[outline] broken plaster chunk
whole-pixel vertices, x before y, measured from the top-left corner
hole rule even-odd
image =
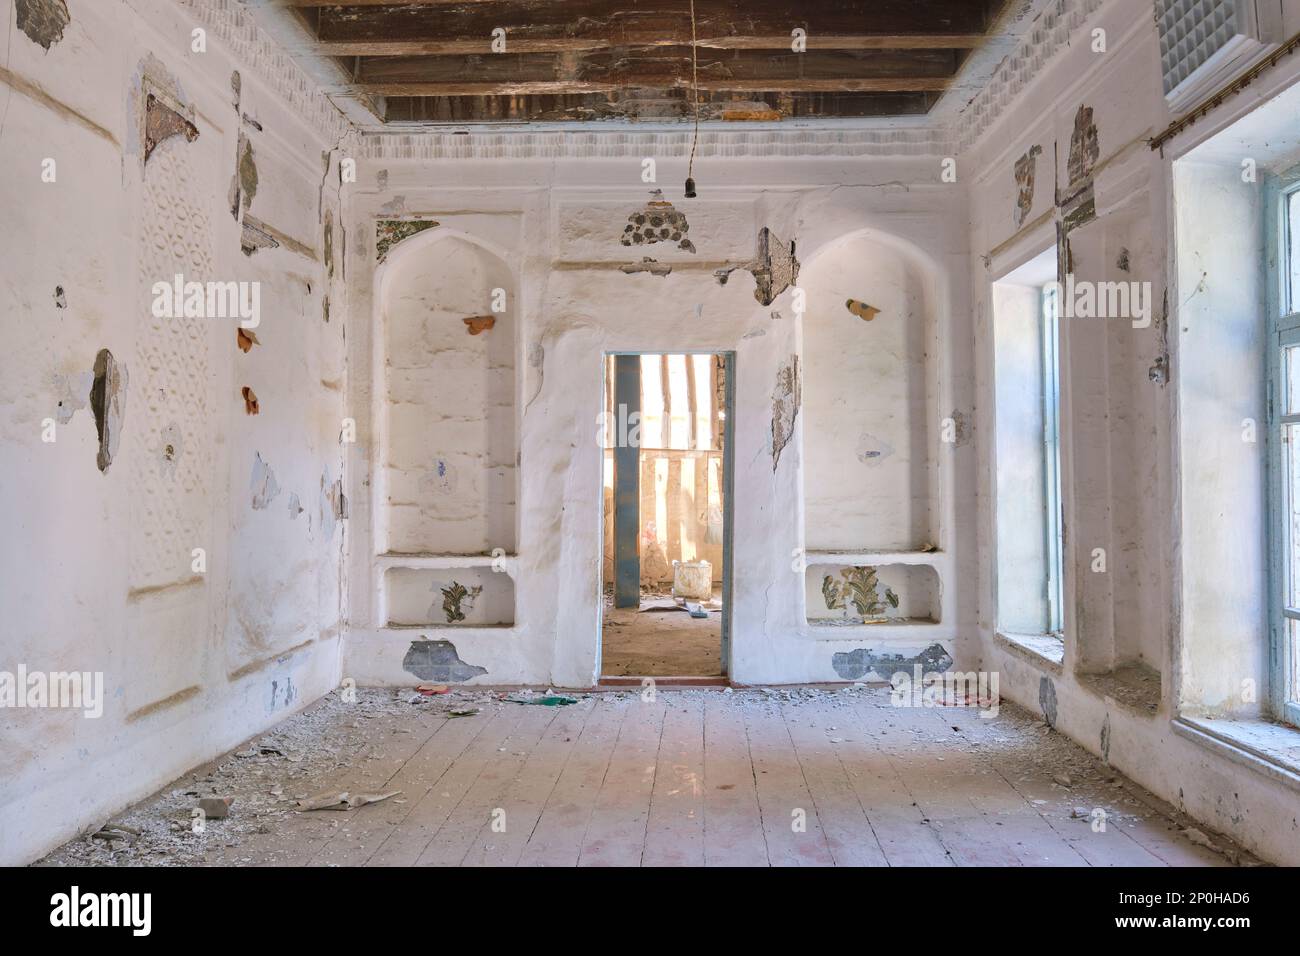
[[[298,801],[295,808],[300,812],[318,810],[332,810],[343,811],[355,809],[362,806],[383,801],[402,793],[401,789],[384,793],[355,793],[347,791],[325,791]]]
[[[472,336],[476,336],[485,331],[490,330],[495,326],[495,317],[490,315],[481,316],[467,317],[462,319],[466,326],[468,334]]]
[[[234,797],[204,797],[199,800],[199,808],[207,819],[224,819],[228,817],[230,808],[234,801]]]

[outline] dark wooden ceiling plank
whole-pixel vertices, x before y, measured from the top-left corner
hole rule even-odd
[[[321,40],[318,47],[325,55],[352,56],[469,55],[479,54],[493,55],[490,38],[464,39],[384,40]],[[986,39],[981,34],[939,34],[933,35],[880,34],[876,35],[812,36],[807,38],[807,50],[975,49]],[[506,53],[586,52],[619,48],[646,49],[689,44],[689,37],[646,35],[631,42],[599,38],[541,37],[509,39]],[[697,46],[702,49],[790,51],[790,35],[698,37]]]
[[[624,76],[659,76],[666,79],[690,77],[692,69],[691,49],[682,47],[667,47],[649,51],[605,51],[575,55],[545,54],[508,54],[496,56],[362,58],[354,80],[362,84],[386,84],[424,82],[458,82],[470,77],[478,82],[569,80],[619,80]],[[698,74],[702,81],[814,78],[947,77],[954,75],[957,63],[955,51],[814,51],[804,54],[767,54],[750,51],[721,54],[712,51],[698,55]]]
[[[602,40],[624,45],[690,42],[691,26],[687,3],[682,0],[567,0],[563,2],[441,6],[331,7],[319,9],[318,36],[324,42],[465,41],[489,43],[494,29],[505,28],[507,45],[528,40]],[[701,39],[780,37],[788,47],[792,29],[803,28],[810,38],[880,34],[924,36],[935,34],[978,35],[985,31],[986,4],[969,0],[842,0],[827,4],[795,3],[785,0],[696,0],[696,36]]]
[[[583,122],[607,120],[678,121],[692,116],[691,104],[681,91],[668,91],[661,100],[647,100],[645,96],[613,98],[599,94],[390,98],[387,102],[386,120],[391,123]],[[752,98],[785,118],[892,116],[925,113],[937,97],[937,93],[763,93]],[[705,94],[704,118],[721,118],[734,103],[717,94]]]
[[[524,95],[578,93],[614,93],[629,87],[654,87],[663,85],[663,77],[630,75],[611,81],[589,80],[528,80],[512,82],[480,82],[469,79],[443,82],[359,83],[356,88],[365,94],[388,97]],[[698,89],[723,92],[937,92],[946,89],[950,82],[950,77],[886,77],[864,78],[838,77],[834,78],[769,78],[746,80],[699,80]],[[686,89],[691,86],[689,78],[673,80],[669,87]]]

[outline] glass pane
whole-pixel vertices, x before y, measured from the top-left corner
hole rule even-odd
[[[1291,670],[1287,699],[1294,702],[1300,699],[1300,622],[1290,619],[1285,619],[1285,624]]]
[[[1294,312],[1300,309],[1300,189],[1289,194],[1286,205],[1287,230],[1286,228],[1287,244],[1288,282],[1290,308],[1289,311]]]
[[[1284,381],[1284,388],[1283,401],[1284,414],[1295,414],[1300,413],[1300,346],[1294,347],[1284,347],[1282,361]]]
[[[1286,529],[1284,542],[1285,600],[1288,607],[1300,607],[1300,588],[1297,581],[1297,570],[1300,566],[1300,511],[1296,508],[1300,499],[1300,425],[1283,425],[1284,502],[1286,522]]]

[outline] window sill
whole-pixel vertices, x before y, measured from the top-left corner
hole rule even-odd
[[[1063,672],[1064,644],[1062,637],[1049,634],[1020,634],[997,632],[995,636],[997,643],[1007,650],[1027,659],[1032,664],[1046,667],[1059,675]]]
[[[1187,739],[1192,740],[1241,765],[1257,771],[1300,793],[1300,729],[1263,720],[1244,720],[1180,717],[1172,722],[1174,732]]]

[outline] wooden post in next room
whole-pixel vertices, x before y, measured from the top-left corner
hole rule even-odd
[[[640,599],[640,566],[638,548],[640,521],[639,485],[640,453],[639,442],[633,443],[628,439],[634,433],[632,423],[638,421],[641,403],[640,355],[620,355],[615,358],[615,387],[614,516],[615,607],[638,607]]]

